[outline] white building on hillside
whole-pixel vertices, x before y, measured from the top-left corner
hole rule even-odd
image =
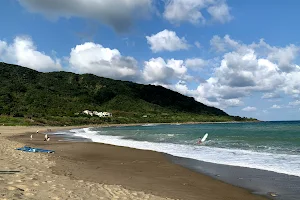
[[[105,117],[112,117],[112,113],[107,112],[103,112],[93,111],[85,110],[81,113],[92,116]]]

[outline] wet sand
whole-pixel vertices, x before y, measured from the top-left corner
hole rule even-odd
[[[183,166],[197,172],[208,175],[217,179],[236,186],[246,188],[252,190],[256,194],[265,195],[274,199],[279,200],[299,200],[300,190],[300,177],[269,171],[250,168],[217,164],[205,162],[187,158],[183,158],[172,156],[167,156],[172,162]]]
[[[52,154],[26,153],[32,157],[36,155],[44,157],[48,162],[52,163],[46,173],[52,174],[56,177],[64,177],[76,182],[94,184],[105,185],[105,187],[120,187],[122,191],[129,191],[121,199],[156,199],[163,198],[209,200],[213,199],[220,200],[238,200],[242,199],[247,200],[259,200],[266,199],[266,197],[255,195],[249,191],[223,182],[205,175],[193,171],[172,163],[168,160],[164,154],[151,151],[139,150],[128,148],[89,142],[70,142],[60,141],[56,138],[51,138],[50,142],[43,142],[44,135],[40,134],[31,141],[28,133],[9,138],[11,140],[31,146],[55,150],[56,152]],[[92,190],[87,187],[84,189],[86,195],[91,195]],[[141,198],[132,194],[145,195]],[[14,162],[22,163],[22,159]]]

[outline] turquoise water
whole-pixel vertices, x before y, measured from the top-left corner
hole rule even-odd
[[[153,126],[149,125],[143,126],[103,128],[99,130],[105,130],[101,133],[104,135],[121,136],[125,139],[129,139],[139,141],[146,141],[158,143],[164,142],[178,144],[198,145],[197,142],[205,133],[209,133],[209,136],[205,144],[207,146],[223,148],[249,150],[263,152],[294,154],[300,154],[300,122],[273,122],[251,123],[206,124],[186,125],[165,125]]]
[[[140,149],[144,149],[167,153],[176,156],[184,157],[209,162],[221,164],[255,168],[293,175],[300,176],[300,121],[294,121],[292,122],[272,122],[250,123],[230,123],[179,125],[152,125],[121,127],[93,128],[88,129],[72,130],[73,136],[88,138],[95,142],[98,142],[130,147]],[[199,138],[203,137],[206,132],[209,135],[205,143],[201,145],[197,144]]]

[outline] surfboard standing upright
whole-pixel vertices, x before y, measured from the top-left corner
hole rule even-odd
[[[201,144],[202,143],[207,139],[208,135],[208,133],[206,133],[201,140]]]

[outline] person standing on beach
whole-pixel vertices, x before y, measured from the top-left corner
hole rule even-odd
[[[46,134],[45,133],[45,137],[44,141],[50,141],[50,137]]]

